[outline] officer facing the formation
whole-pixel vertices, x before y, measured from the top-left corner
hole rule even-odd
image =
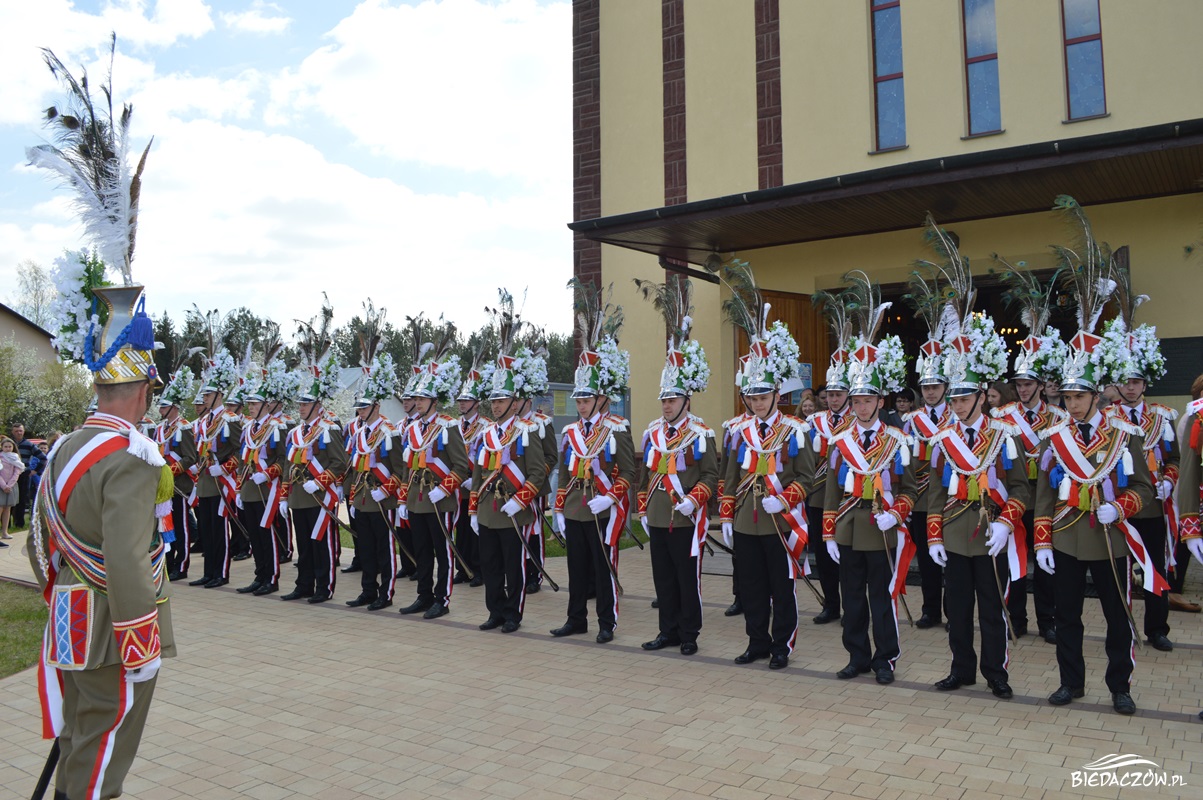
[[[666,363],[660,379],[661,417],[651,422],[643,434],[638,479],[638,509],[643,527],[648,532],[654,586],[659,603],[659,633],[641,646],[648,651],[677,645],[683,655],[695,655],[702,619],[700,580],[702,553],[709,523],[708,502],[717,489],[718,467],[714,432],[689,410],[691,394],[705,390],[711,373],[701,344],[689,338],[692,288],[688,279],[671,273],[664,284],[636,283],[663,313],[670,334]]]
[[[1108,659],[1106,681],[1116,713],[1133,715],[1136,707],[1129,690],[1134,662],[1126,546],[1143,567],[1146,592],[1168,590],[1163,577],[1157,574],[1130,518],[1154,501],[1152,482],[1141,444],[1141,432],[1119,408],[1099,406],[1098,385],[1119,382],[1126,368],[1127,334],[1109,323],[1105,338],[1092,332],[1114,283],[1084,263],[1072,273],[1079,304],[1079,331],[1070,343],[1070,354],[1062,369],[1061,393],[1072,420],[1055,425],[1045,433],[1035,505],[1035,538],[1038,566],[1054,577],[1058,662],[1061,686],[1048,698],[1057,707],[1084,696],[1086,677],[1082,648],[1083,630],[1082,613],[1088,571],[1092,577],[1107,624],[1105,647]]]
[[[1192,556],[1203,566],[1203,525],[1200,512],[1203,495],[1203,398],[1192,401],[1186,408],[1187,422],[1186,428],[1187,434],[1182,455],[1181,470],[1176,491],[1177,504],[1180,514],[1179,528],[1181,539]],[[1203,720],[1203,710],[1198,716]]]
[[[579,419],[565,427],[560,448],[558,485],[554,509],[557,527],[565,533],[569,579],[569,598],[566,623],[550,632],[559,638],[588,631],[588,586],[592,572],[599,631],[595,640],[602,644],[612,641],[618,617],[618,545],[629,511],[629,491],[637,470],[629,421],[608,411],[612,399],[624,396],[629,378],[629,353],[619,349],[616,337],[622,323],[622,309],[603,302],[600,290],[574,280],[575,306],[578,311],[578,337],[582,350],[574,377],[574,398]]]
[[[189,518],[188,499],[193,489],[197,451],[191,424],[183,417],[180,405],[195,392],[195,380],[189,367],[181,365],[159,398],[158,409],[162,422],[154,429],[154,438],[173,476],[174,488],[172,499],[173,540],[167,556],[167,568],[170,581],[186,579],[190,563],[190,552],[192,543],[192,531]]]
[[[232,562],[250,559],[251,534],[242,520],[242,481],[237,458],[245,439],[244,432],[254,419],[246,412],[247,396],[252,387],[252,373],[258,372],[251,360],[249,347],[245,358],[238,366],[238,377],[235,387],[228,392],[224,400],[225,412],[229,419],[236,420],[239,427],[238,445],[235,449],[234,469],[226,471],[228,476],[217,479],[223,498],[222,513],[229,521],[229,547]]]
[[[191,581],[188,585],[214,588],[228,584],[231,555],[226,516],[237,512],[234,507],[236,458],[240,442],[241,426],[238,416],[225,412],[224,395],[235,388],[238,380],[237,367],[232,356],[223,348],[212,357],[202,381],[203,410],[194,424],[198,454],[197,504],[197,522],[202,545],[204,572],[201,578]]]
[[[459,413],[459,428],[473,472],[479,451],[480,437],[490,422],[480,413],[481,402],[487,401],[492,384],[493,363],[483,364],[483,347],[478,347],[473,354],[473,360],[457,396],[456,402]],[[459,566],[452,583],[467,583],[472,587],[483,586],[480,561],[479,536],[472,528],[469,510],[470,496],[475,487],[472,475],[461,485],[460,508],[456,526],[455,540],[464,564]]]
[[[721,499],[725,492],[725,477],[732,448],[733,433],[741,424],[752,416],[741,394],[742,412],[722,423],[722,436],[718,461],[718,480],[716,486],[716,496]],[[739,564],[734,551],[725,543],[721,544],[730,557],[732,575],[731,588],[733,601],[724,611],[724,616],[730,617],[742,615],[744,610],[739,593]],[[735,377],[737,385],[742,385],[742,374],[747,358],[745,355],[737,368]],[[712,536],[711,541],[716,541]]]
[[[355,527],[357,534],[356,553],[361,573],[361,594],[346,603],[350,607],[367,606],[372,612],[392,606],[397,574],[397,561],[392,524],[389,517],[396,509],[402,485],[401,476],[405,467],[400,431],[380,413],[380,402],[393,396],[397,381],[396,367],[390,354],[365,352],[365,363],[369,365],[366,379],[356,402],[357,423],[348,445],[348,501],[354,510]]]
[[[302,338],[302,349],[309,363],[298,399],[299,422],[287,436],[287,457],[289,464],[287,496],[288,508],[292,512],[297,541],[297,576],[294,590],[280,599],[287,600],[307,598],[309,603],[322,603],[332,598],[336,583],[336,541],[340,534],[337,522],[340,484],[348,463],[339,426],[324,414],[323,403],[336,393],[339,366],[327,340],[320,336]]]
[[[981,671],[992,693],[1003,700],[1012,697],[1007,668],[1009,660],[1005,589],[1010,582],[1007,552],[1026,563],[1026,550],[1019,551],[1015,533],[1031,497],[1025,470],[1013,438],[1018,432],[1011,424],[982,414],[986,387],[1005,373],[1007,365],[1006,344],[995,330],[992,318],[972,313],[973,295],[970,287],[968,294],[949,301],[957,309],[960,322],[951,339],[944,343],[943,372],[950,378],[949,401],[956,418],[928,439],[934,450],[931,462],[932,478],[927,499],[926,534],[933,561],[944,568],[952,664],[950,674],[934,684],[937,690],[948,691],[975,684],[979,661],[973,647],[975,603],[981,632]]]
[[[844,277],[853,281],[860,334],[849,346],[850,358],[848,372],[855,424],[832,439],[825,503],[823,537],[831,558],[839,563],[844,609],[843,643],[851,660],[836,676],[846,680],[872,670],[879,685],[892,683],[899,652],[896,599],[903,591],[912,549],[906,525],[917,494],[910,454],[910,442],[902,431],[884,425],[878,417],[886,393],[900,390],[907,371],[901,341],[890,335],[874,346],[877,329],[886,308],[880,303],[880,289],[859,272]],[[876,650],[871,650],[869,636],[870,621]],[[890,552],[897,546],[897,558]]]
[[[469,502],[470,525],[479,537],[480,559],[488,617],[478,628],[488,630],[500,627],[503,633],[517,632],[523,620],[527,579],[523,566],[531,529],[543,524],[535,512],[540,489],[549,467],[545,459],[538,423],[519,418],[518,411],[526,394],[546,391],[546,366],[526,349],[514,350],[522,322],[514,314],[512,295],[502,290],[499,308],[492,311],[498,330],[499,355],[490,377],[491,423],[479,434],[472,476],[472,489]]]
[[[528,539],[528,552],[525,564],[527,594],[533,594],[540,591],[543,579],[542,569],[545,559],[545,539],[544,526],[552,482],[551,478],[558,455],[554,420],[541,410],[533,409],[533,397],[546,393],[546,384],[543,389],[536,393],[529,394],[523,398],[518,413],[524,421],[535,424],[538,428],[543,447],[545,461],[549,467],[535,504],[536,524],[530,532]],[[534,354],[545,365],[547,352],[545,347],[540,346]],[[529,353],[529,348],[523,348],[518,354],[523,356],[523,349]]]

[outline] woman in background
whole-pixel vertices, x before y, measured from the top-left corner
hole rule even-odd
[[[1012,385],[1006,381],[995,381],[989,385],[987,392],[987,403],[989,409],[997,409],[1009,404],[1014,403],[1019,401],[1018,393]]]
[[[14,440],[4,435],[0,440],[0,538],[7,540],[12,538],[8,532],[12,509],[18,503],[18,480],[25,467],[18,454]],[[4,542],[0,542],[0,547],[9,547]]]

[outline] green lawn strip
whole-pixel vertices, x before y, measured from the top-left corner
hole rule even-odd
[[[8,677],[37,663],[47,617],[47,609],[39,590],[7,582],[0,582],[0,678]]]

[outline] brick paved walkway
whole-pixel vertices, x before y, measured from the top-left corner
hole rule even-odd
[[[1102,623],[1096,600],[1087,600],[1087,696],[1066,709],[1053,709],[1043,699],[1058,685],[1053,648],[1029,635],[1012,653],[1013,701],[993,699],[982,683],[947,695],[930,689],[948,670],[949,658],[944,631],[904,629],[897,683],[883,689],[867,677],[841,682],[832,674],[846,663],[837,625],[813,626],[817,604],[805,587],[799,589],[801,624],[798,648],[788,669],[771,673],[762,662],[738,668],[730,660],[745,647],[742,620],[720,614],[729,601],[729,578],[705,576],[705,623],[698,656],[642,652],[638,646],[657,632],[647,554],[627,549],[622,555],[623,600],[618,635],[610,645],[596,645],[592,635],[555,640],[546,631],[563,622],[568,595],[545,590],[530,598],[522,630],[510,635],[475,629],[485,616],[481,589],[456,586],[449,615],[433,622],[399,616],[395,609],[412,599],[414,583],[399,583],[398,605],[380,612],[347,609],[342,602],[357,595],[357,576],[341,576],[335,601],[318,606],[238,595],[232,589],[250,580],[251,562],[237,563],[231,586],[213,591],[174,585],[172,605],[180,656],[165,663],[142,749],[126,784],[127,796],[144,800],[252,798],[693,798],[953,798],[1152,797],[1153,791],[1073,788],[1072,771],[1111,753],[1135,753],[1188,785],[1157,791],[1161,797],[1203,797],[1202,723],[1194,716],[1203,704],[1201,615],[1172,613],[1174,653],[1139,652],[1133,693],[1141,711],[1130,719],[1113,714],[1103,681]],[[1,797],[28,797],[49,747],[40,738],[33,670],[0,681]],[[30,579],[19,535],[0,556],[0,576]],[[1195,565],[1188,593],[1198,598],[1202,571]],[[548,570],[566,583],[564,561],[555,558]]]

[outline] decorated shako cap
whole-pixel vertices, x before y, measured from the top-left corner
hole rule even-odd
[[[872,283],[863,271],[855,270],[844,275],[843,280],[850,286],[843,294],[846,310],[860,332],[848,345],[849,359],[847,370],[848,392],[851,396],[881,396],[902,389],[906,378],[906,360],[901,341],[897,336],[887,336],[878,341],[877,336],[886,312],[892,304],[881,302],[880,286]]]
[[[845,304],[846,298],[843,293],[820,291],[815,293],[814,299],[828,323],[834,337],[835,349],[831,356],[825,379],[827,390],[847,391],[849,387],[847,375],[848,359],[847,344],[852,340],[852,323]]]
[[[1104,339],[1111,338],[1113,342],[1104,342],[1104,348],[1114,349],[1116,355],[1127,354],[1119,371],[1120,382],[1132,379],[1143,380],[1149,383],[1164,376],[1166,367],[1155,328],[1146,324],[1136,325],[1135,316],[1137,308],[1150,299],[1147,295],[1138,295],[1132,290],[1130,268],[1113,263],[1113,275],[1116,285],[1115,299],[1119,308],[1119,315],[1114,323],[1114,333],[1110,329],[1104,333]]]
[[[437,339],[429,348],[423,345],[423,352],[429,352],[431,356],[422,362],[413,385],[409,390],[411,396],[436,399],[441,406],[448,403],[454,395],[460,383],[461,368],[458,356],[451,353],[455,340],[456,327],[452,324],[444,322],[440,316]]]
[[[706,389],[710,375],[710,369],[701,345],[690,338],[692,323],[692,282],[680,273],[669,273],[664,283],[659,284],[639,279],[634,280],[639,291],[663,317],[668,334],[665,363],[661,373],[659,399],[686,397]]]
[[[202,381],[201,394],[216,393],[225,395],[236,386],[238,379],[238,368],[234,358],[226,349],[222,348],[214,356],[209,359]]]
[[[943,372],[944,360],[942,356],[942,346],[940,342],[929,338],[920,348],[920,354],[917,358],[916,369],[918,373],[918,386],[943,385],[949,384],[949,377]]]
[[[1003,377],[1006,373],[1007,361],[1006,344],[995,330],[993,320],[985,314],[971,314],[961,328],[961,333],[950,340],[945,348],[944,371],[950,382],[948,397],[964,396],[987,390],[989,384]]]
[[[183,365],[175,373],[165,387],[160,396],[158,403],[160,407],[180,406],[187,402],[196,392],[197,382],[191,370],[187,365]]]
[[[398,381],[396,366],[392,356],[386,352],[376,353],[368,368],[362,384],[360,393],[355,402],[355,408],[366,408],[386,400],[394,395]]]
[[[328,351],[317,363],[311,364],[304,370],[304,379],[301,383],[300,390],[297,397],[298,402],[308,403],[317,402],[325,402],[334,396],[339,390],[339,374],[340,368],[336,356],[332,351]]]
[[[591,281],[583,282],[574,277],[567,285],[573,289],[577,344],[581,350],[574,376],[573,398],[606,396],[616,400],[625,393],[629,379],[629,353],[618,347],[618,335],[623,323],[623,309],[602,296],[602,290]],[[607,295],[613,294],[611,285]]]
[[[473,359],[456,396],[456,400],[479,401],[487,400],[492,384],[492,377],[496,364],[492,362],[487,362],[484,357],[484,344],[480,344],[473,350]]]
[[[302,375],[297,400],[302,403],[324,402],[334,396],[339,389],[339,363],[333,351],[332,325],[333,319],[333,308],[325,294],[319,315],[306,322],[298,320],[297,343],[302,355]]]

